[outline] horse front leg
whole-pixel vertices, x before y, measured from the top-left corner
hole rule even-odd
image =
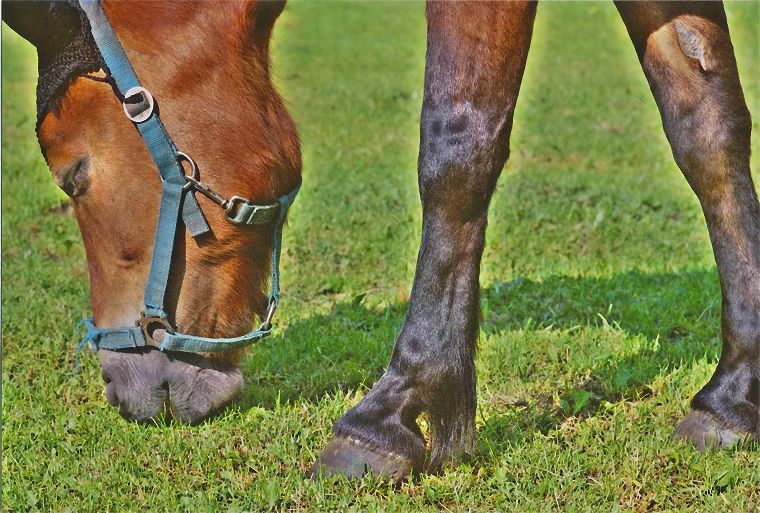
[[[428,38],[418,171],[423,213],[422,238],[408,312],[386,372],[361,401],[334,424],[333,437],[309,473],[314,477],[322,470],[354,477],[369,471],[399,479],[414,471],[438,469],[442,463],[473,446],[476,403],[474,357],[479,319],[479,268],[484,245],[489,200],[509,152],[508,143],[516,100],[526,60],[535,12],[535,3],[430,2],[427,7]],[[425,413],[431,438],[427,446],[416,419]]]
[[[723,7],[720,2],[619,2],[618,8],[628,29],[661,113],[664,128],[676,161],[701,203],[712,243],[722,290],[722,353],[714,375],[692,400],[692,411],[676,430],[676,436],[692,440],[698,448],[727,446],[746,436],[760,439],[760,206],[749,168],[751,120],[743,95]]]

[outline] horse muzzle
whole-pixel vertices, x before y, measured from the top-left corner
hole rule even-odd
[[[238,367],[221,361],[203,359],[201,355],[179,354],[159,351],[152,348],[141,348],[128,351],[99,350],[103,378],[106,383],[105,395],[108,401],[126,419],[142,423],[151,422],[159,418],[174,419],[190,424],[196,424],[218,413],[242,391],[244,380]]]

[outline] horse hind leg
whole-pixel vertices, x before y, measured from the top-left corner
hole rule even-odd
[[[661,113],[664,129],[677,163],[701,202],[716,260],[722,292],[722,353],[714,375],[692,400],[692,411],[675,432],[676,437],[691,440],[699,449],[728,446],[746,437],[760,438],[760,206],[749,168],[751,121],[744,99],[722,4],[702,2],[620,2],[617,6],[628,29]]]
[[[427,7],[428,39],[418,172],[423,211],[423,234],[408,312],[387,370],[360,403],[335,422],[333,437],[310,472],[315,477],[320,471],[356,476],[369,470],[398,480],[413,471],[438,469],[447,460],[473,448],[476,403],[474,357],[479,315],[479,267],[484,245],[488,204],[507,156],[513,113],[526,60],[536,4],[511,2],[430,2]],[[416,420],[422,414],[426,414],[431,435],[427,447]]]

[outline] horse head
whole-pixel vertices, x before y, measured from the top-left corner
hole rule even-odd
[[[253,0],[249,2],[103,2],[103,9],[141,83],[155,96],[163,122],[178,148],[197,161],[201,179],[225,196],[239,195],[261,204],[272,203],[300,183],[300,150],[295,128],[269,76],[269,36],[284,3]],[[109,84],[75,75],[38,123],[38,139],[54,181],[70,196],[86,249],[94,324],[100,328],[134,325],[143,307],[143,293],[151,262],[162,184],[148,150]],[[253,317],[266,314],[272,231],[271,225],[235,226],[227,222],[222,208],[198,193],[196,198],[212,230],[194,239],[182,230],[177,230],[166,296],[166,312],[171,323],[182,333],[206,337],[234,337],[250,331]],[[244,350],[190,354],[143,347],[126,350],[100,350],[99,355],[108,400],[126,418],[144,422],[166,413],[185,422],[196,423],[217,412],[234,398],[244,385],[239,366]],[[53,52],[58,38],[40,33],[41,27],[51,31],[46,3],[10,3],[4,6],[4,21],[37,47],[40,59]],[[70,14],[71,23],[78,23],[78,17]]]

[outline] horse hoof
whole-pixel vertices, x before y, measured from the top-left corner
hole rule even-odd
[[[357,479],[368,473],[389,479],[395,483],[399,482],[412,473],[420,471],[420,466],[412,459],[396,453],[384,451],[369,446],[353,438],[341,437],[333,437],[323,450],[317,460],[308,472],[308,476],[312,479],[316,479],[321,476],[342,475],[352,479]]]
[[[683,420],[674,433],[674,438],[687,440],[693,443],[695,447],[698,451],[727,448],[750,438],[750,434],[733,430],[712,415],[705,412],[694,410]]]

